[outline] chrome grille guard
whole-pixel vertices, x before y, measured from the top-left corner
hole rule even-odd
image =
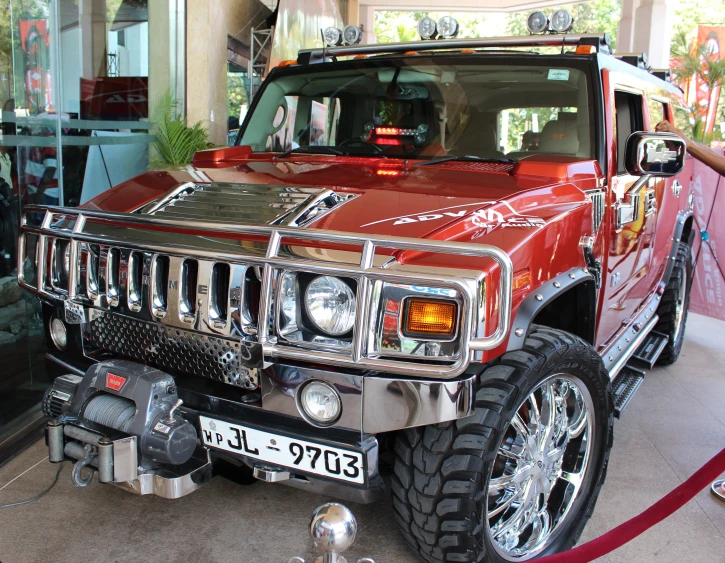
[[[499,248],[489,245],[440,241],[290,227],[240,225],[227,222],[187,222],[154,216],[59,207],[27,205],[22,215],[18,259],[18,280],[22,287],[43,297],[68,301],[90,309],[99,306],[78,291],[82,270],[80,262],[81,246],[93,244],[136,251],[254,267],[262,270],[257,329],[243,340],[255,341],[262,347],[265,366],[280,358],[297,360],[418,377],[453,378],[464,372],[476,351],[493,350],[504,342],[510,330],[513,269],[509,256]],[[422,285],[427,284],[460,292],[462,303],[460,322],[460,357],[450,364],[411,361],[370,355],[371,321],[366,313],[371,311],[373,283],[379,280],[390,283]],[[297,344],[278,339],[272,323],[276,275],[284,270],[351,277],[357,280],[357,306],[351,346],[344,350],[335,350],[311,343]],[[498,316],[496,329],[491,335],[473,336],[483,326],[486,288],[482,283],[482,272],[449,268],[426,268],[397,265],[395,271],[373,263],[378,248],[489,258],[496,262],[500,273],[496,299]],[[359,264],[342,264],[321,259],[280,256],[283,240],[293,240],[287,247],[304,247],[306,241],[361,248]],[[183,235],[206,238],[216,235],[241,235],[267,238],[266,251],[256,253],[241,247],[234,247],[235,251],[212,252],[194,244],[174,243],[174,230]],[[55,243],[49,249],[48,240],[70,241],[70,265],[67,292],[60,291],[46,271],[55,252]],[[160,227],[168,231],[168,243],[142,242],[118,234],[114,237],[87,232],[90,224],[113,231],[110,227],[137,229],[152,227],[156,236]],[[28,235],[37,237],[35,284],[27,280],[25,274]],[[42,218],[37,227],[28,223],[28,218],[31,214]],[[113,311],[115,300],[105,305],[105,310]]]

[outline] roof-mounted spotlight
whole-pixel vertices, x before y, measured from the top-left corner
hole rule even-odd
[[[437,25],[434,19],[428,17],[424,17],[419,21],[417,26],[417,30],[420,36],[423,40],[434,39],[437,35]]]
[[[561,9],[554,12],[551,17],[551,27],[552,31],[560,33],[566,33],[572,29],[574,20],[571,14],[567,10]]]
[[[527,23],[527,27],[530,33],[533,34],[543,33],[548,30],[549,20],[545,13],[541,11],[534,11],[528,16]]]
[[[362,39],[362,32],[361,28],[353,25],[347,25],[343,30],[342,35],[344,43],[348,45],[355,45],[360,43]]]
[[[324,30],[323,34],[323,38],[328,47],[337,46],[342,45],[342,32],[337,28],[329,27]]]
[[[437,30],[439,35],[444,38],[454,38],[458,35],[459,29],[459,25],[456,19],[450,16],[444,16],[438,21],[437,26]]]

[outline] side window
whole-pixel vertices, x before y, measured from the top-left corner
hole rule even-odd
[[[617,153],[617,174],[626,174],[624,163],[624,158],[627,140],[632,133],[644,130],[643,107],[643,99],[641,95],[624,92],[615,91],[615,109],[616,131]]]
[[[693,125],[690,118],[690,111],[684,108],[679,106],[675,106],[674,110],[675,123],[676,127],[683,131],[688,138],[693,138]]]
[[[657,124],[665,120],[667,115],[666,104],[660,101],[650,98],[648,100],[648,105],[650,121],[650,130],[654,131]]]

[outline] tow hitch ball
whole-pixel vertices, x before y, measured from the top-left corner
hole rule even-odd
[[[351,511],[340,503],[327,503],[320,506],[313,512],[309,527],[309,533],[315,546],[324,554],[309,563],[348,563],[346,558],[340,555],[350,547],[354,542],[357,530],[357,522]],[[305,563],[304,559],[300,557],[291,557],[288,563]],[[360,558],[357,563],[376,563],[370,558]]]

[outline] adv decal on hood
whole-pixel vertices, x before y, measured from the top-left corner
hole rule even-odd
[[[506,200],[500,201],[484,201],[430,210],[426,212],[389,218],[365,224],[360,227],[391,222],[395,226],[432,221],[447,220],[461,218],[469,218],[474,226],[480,229],[472,238],[477,238],[489,233],[498,228],[516,227],[523,228],[541,228],[547,223],[541,218],[522,214],[513,209]],[[497,206],[505,208],[500,211],[489,206]],[[471,211],[472,206],[475,210]]]

